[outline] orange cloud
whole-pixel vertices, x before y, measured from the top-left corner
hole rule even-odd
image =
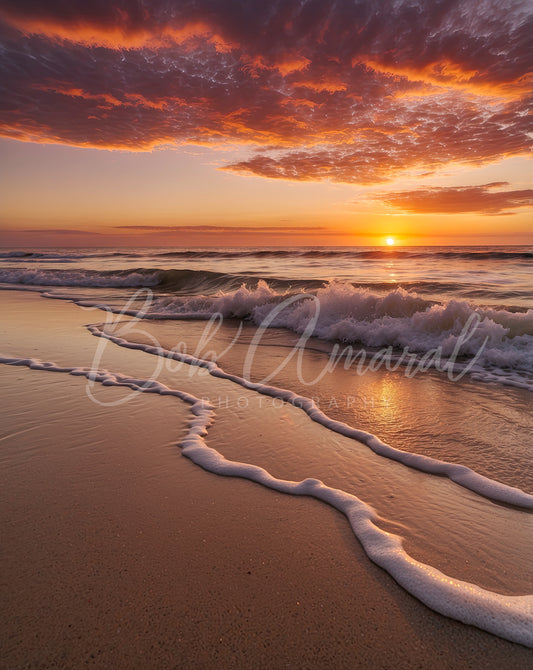
[[[28,35],[37,35],[56,40],[70,42],[91,47],[101,47],[119,50],[124,49],[159,48],[172,43],[182,45],[194,39],[200,39],[214,45],[219,52],[231,51],[232,45],[205,21],[191,21],[179,26],[173,25],[159,25],[156,30],[148,21],[148,27],[130,21],[128,12],[116,10],[115,23],[103,23],[82,18],[78,20],[71,18],[62,21],[51,17],[36,18],[0,8],[0,17],[22,33]]]
[[[311,61],[308,58],[295,56],[280,61],[276,63],[276,68],[280,71],[282,75],[286,76],[285,75],[305,69]]]
[[[347,85],[337,81],[329,80],[320,80],[314,81],[308,80],[304,80],[297,83],[297,85],[302,87],[311,89],[319,92],[326,91],[332,93],[339,91],[346,91]]]
[[[498,98],[519,99],[531,90],[533,82],[533,77],[528,74],[519,75],[516,79],[504,82],[484,81],[481,73],[476,70],[466,70],[461,64],[450,61],[440,61],[426,64],[419,68],[412,64],[405,66],[387,63],[383,63],[378,60],[368,60],[365,64],[376,71],[385,74],[397,76],[413,82],[421,82],[430,86],[424,89],[425,94],[432,94],[432,87],[436,88],[433,94],[440,94],[438,89],[447,88],[464,91],[473,95]]]
[[[420,214],[437,213],[475,213],[489,215],[508,213],[512,209],[527,207],[533,207],[533,189],[513,190],[495,190],[508,185],[508,182],[495,182],[483,185],[463,187],[431,187],[408,191],[381,194],[379,200],[403,211]]]

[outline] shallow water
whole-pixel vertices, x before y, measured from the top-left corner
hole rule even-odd
[[[403,371],[369,370],[360,375],[353,367],[346,370],[342,364],[327,369],[329,347],[313,342],[313,347],[302,351],[296,349],[296,338],[281,330],[272,329],[262,335],[260,343],[250,363],[250,345],[256,330],[250,326],[240,331],[237,324],[226,323],[213,334],[204,323],[144,322],[132,333],[126,325],[123,335],[132,341],[151,344],[155,341],[168,350],[176,348],[200,357],[215,358],[225,370],[256,382],[266,382],[312,398],[327,415],[360,429],[373,433],[395,448],[465,465],[491,478],[533,493],[532,443],[533,421],[531,392],[495,384],[480,384],[465,378],[457,382],[450,381],[447,375],[429,371],[408,378]],[[216,407],[228,403],[224,395],[211,394],[210,398]],[[120,334],[122,328],[118,324],[115,330]]]

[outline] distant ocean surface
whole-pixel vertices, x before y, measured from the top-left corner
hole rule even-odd
[[[81,299],[104,295],[112,302],[130,295],[135,288],[149,287],[155,296],[145,317],[164,319],[206,319],[214,314],[245,319],[259,326],[263,322],[301,334],[312,323],[312,335],[324,340],[374,348],[391,347],[395,353],[405,350],[428,357],[437,346],[444,358],[456,351],[455,359],[475,378],[533,389],[533,246],[490,246],[486,247],[350,247],[262,248],[10,249],[0,250],[0,283],[7,287],[40,287]],[[271,318],[267,318],[275,306],[288,303]],[[464,343],[457,347],[462,332]],[[290,296],[302,296],[291,303]]]
[[[96,287],[148,286],[165,290],[208,294],[235,289],[243,282],[250,286],[261,277],[277,288],[289,289],[293,287],[313,289],[328,281],[339,280],[357,287],[384,292],[398,287],[425,296],[443,300],[456,299],[472,300],[480,305],[490,305],[520,312],[533,305],[533,247],[402,247],[282,248],[106,249],[0,249],[1,282],[9,283]]]

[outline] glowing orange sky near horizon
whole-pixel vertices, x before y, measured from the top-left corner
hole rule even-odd
[[[352,185],[286,181],[240,176],[220,171],[210,164],[219,155],[207,149],[189,151],[169,150],[138,154],[5,141],[0,141],[0,150],[10,166],[0,185],[2,203],[1,246],[157,246],[161,245],[194,246],[363,245],[383,245],[391,235],[397,245],[484,244],[529,244],[531,227],[528,211],[510,216],[488,216],[480,214],[398,214],[368,193],[360,197],[361,189]],[[524,159],[513,159],[504,167],[509,179],[519,179],[524,170]],[[503,166],[497,165],[478,170],[484,181],[492,181]],[[227,226],[230,230],[201,230],[202,226]],[[472,180],[471,172],[461,171],[460,179]],[[142,226],[160,226],[162,230],[143,230]],[[171,228],[189,226],[181,233]],[[447,178],[455,184],[459,179],[454,175]],[[239,232],[246,225],[254,231]]]
[[[527,113],[531,81],[524,30],[530,9],[527,4],[483,1],[466,22],[470,9],[438,11],[434,7],[413,15],[413,3],[401,2],[378,8],[369,0],[355,6],[346,0],[309,7],[287,0],[280,15],[270,15],[262,3],[244,22],[240,0],[228,0],[215,10],[204,0],[194,0],[185,9],[161,0],[144,3],[142,16],[128,0],[95,7],[73,0],[68,15],[56,0],[30,12],[11,0],[0,11],[0,42],[4,49],[5,104],[0,116],[1,183],[0,246],[135,246],[386,245],[389,237],[396,244],[531,244],[533,198]],[[357,41],[345,27],[348,15]]]

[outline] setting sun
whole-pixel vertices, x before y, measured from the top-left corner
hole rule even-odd
[[[391,246],[395,244],[395,241],[393,237],[387,237],[386,240],[387,245]]]

